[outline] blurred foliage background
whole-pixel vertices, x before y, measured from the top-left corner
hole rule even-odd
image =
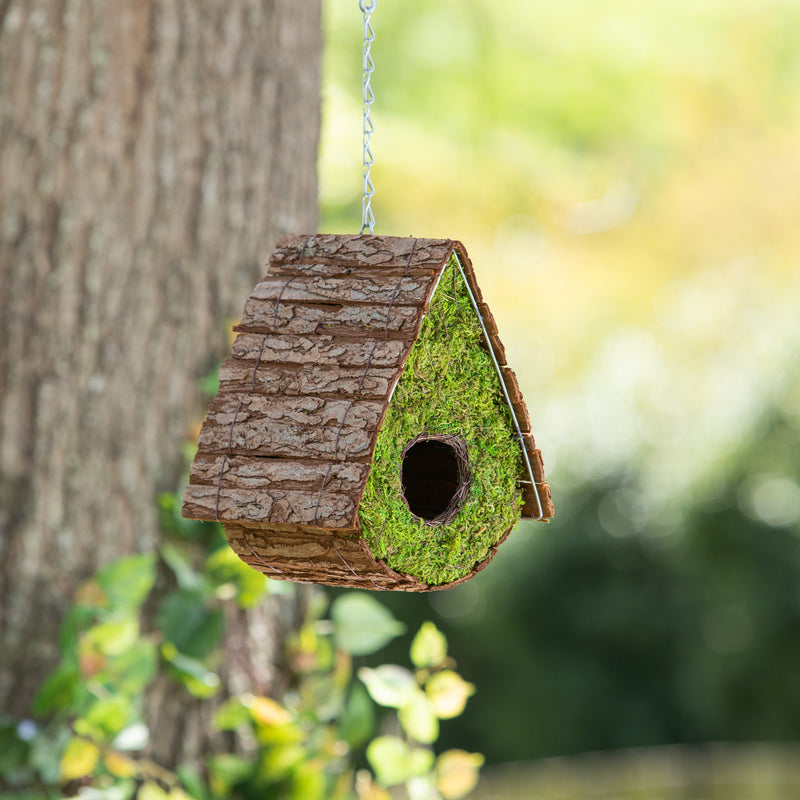
[[[636,746],[713,741],[800,740],[800,230],[800,5],[794,0],[620,0],[517,3],[505,0],[380,1],[375,16],[375,233],[459,238],[466,244],[525,394],[553,489],[558,516],[549,526],[522,523],[487,571],[452,591],[421,597],[391,596],[390,607],[411,625],[430,616],[445,630],[462,672],[479,687],[464,716],[441,734],[497,762]],[[328,0],[321,175],[324,231],[356,233],[360,222],[361,96],[361,16],[354,1]]]

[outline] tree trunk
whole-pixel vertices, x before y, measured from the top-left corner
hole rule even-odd
[[[153,549],[159,541],[155,500],[159,490],[174,490],[182,467],[182,447],[191,423],[203,413],[197,379],[222,359],[227,349],[225,324],[238,316],[279,234],[312,231],[316,228],[316,154],[319,120],[320,2],[311,0],[0,0],[0,655],[0,709],[18,717],[25,715],[37,685],[55,662],[57,631],[65,606],[79,582],[103,564],[126,553]],[[284,624],[293,610],[272,597],[265,606],[229,621],[229,657],[222,674],[230,690],[270,691]],[[201,752],[207,727],[200,707],[166,691],[151,706],[156,755],[167,764]]]

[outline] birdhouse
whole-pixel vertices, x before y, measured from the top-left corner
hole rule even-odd
[[[483,570],[520,517],[546,520],[553,515],[552,501],[522,396],[462,243],[450,240],[368,236],[314,235],[283,238],[270,258],[269,271],[247,300],[230,356],[220,368],[218,394],[212,399],[201,433],[182,507],[184,517],[222,522],[232,549],[248,564],[275,579],[374,589],[420,591],[448,588]]]

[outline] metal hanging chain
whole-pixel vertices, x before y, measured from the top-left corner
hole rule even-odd
[[[359,0],[359,7],[363,14],[363,59],[362,63],[363,71],[362,85],[363,107],[362,143],[363,165],[362,169],[363,185],[361,234],[374,232],[375,220],[371,205],[374,189],[370,174],[374,160],[371,148],[371,137],[374,131],[371,115],[371,108],[375,98],[371,84],[371,78],[374,71],[374,64],[371,53],[371,47],[375,37],[371,21],[371,15],[375,9],[378,0]]]

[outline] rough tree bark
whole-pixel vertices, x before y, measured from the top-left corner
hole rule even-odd
[[[280,233],[314,231],[316,224],[316,152],[319,122],[320,1],[309,0],[0,0],[0,710],[23,716],[36,686],[54,662],[56,634],[67,600],[81,580],[112,558],[157,546],[156,493],[174,489],[182,466],[181,450],[191,419],[201,415],[197,378],[226,354],[224,323],[238,315]],[[292,610],[274,601],[231,622],[230,658],[222,676],[232,691],[252,687],[266,692],[274,679],[279,629]],[[154,748],[165,763],[200,753],[207,728],[200,709],[171,693],[150,703]]]

